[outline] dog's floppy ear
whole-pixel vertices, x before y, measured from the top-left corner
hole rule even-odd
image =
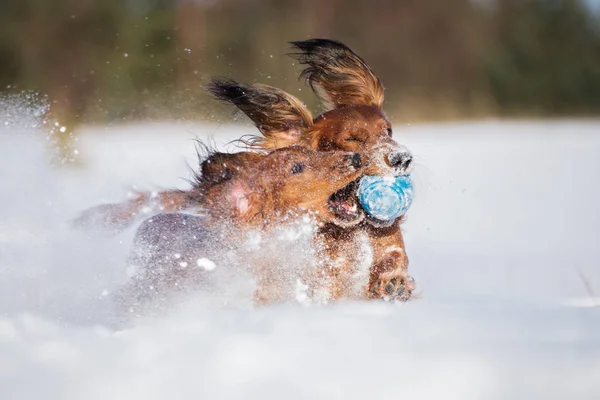
[[[234,211],[233,215],[246,223],[261,217],[264,203],[263,194],[259,191],[255,191],[246,180],[237,178],[232,180],[227,189],[227,198]],[[260,221],[256,221],[255,222],[260,223]]]
[[[300,76],[306,79],[308,83],[328,109],[332,109],[345,105],[367,105],[381,108],[384,100],[384,88],[380,81],[361,57],[341,42],[327,39],[312,39],[304,41],[290,42],[296,51],[289,54],[301,64],[307,65]]]
[[[303,131],[310,129],[313,121],[311,113],[303,103],[295,97],[277,88],[262,84],[248,85],[242,84],[232,80],[214,79],[207,85],[207,90],[218,99],[232,103],[248,116],[263,135],[251,139],[251,145],[267,150],[290,146],[298,143]]]

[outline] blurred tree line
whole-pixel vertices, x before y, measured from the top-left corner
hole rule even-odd
[[[210,76],[225,76],[248,82],[262,82],[282,87],[314,107],[314,98],[297,79],[299,68],[286,56],[289,41],[317,37],[337,38],[350,46],[368,61],[386,86],[386,111],[393,120],[413,121],[498,116],[600,115],[600,23],[597,15],[575,0],[219,0],[0,0],[0,91],[8,92],[34,91],[48,96],[51,115],[70,127],[79,123],[152,118],[216,119],[224,109],[208,101],[201,87]]]

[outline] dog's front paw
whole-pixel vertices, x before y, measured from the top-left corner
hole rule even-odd
[[[405,302],[411,300],[416,286],[415,282],[413,278],[403,273],[399,274],[390,273],[383,276],[370,288],[369,298],[382,299],[389,301],[400,301]]]

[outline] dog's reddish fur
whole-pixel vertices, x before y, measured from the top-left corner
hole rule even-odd
[[[371,69],[362,59],[346,46],[338,42],[320,39],[292,43],[298,52],[292,54],[300,63],[306,66],[302,74],[329,110],[313,120],[309,111],[298,99],[278,89],[263,85],[246,86],[232,81],[214,81],[208,88],[216,97],[234,104],[254,122],[262,134],[249,141],[256,150],[271,151],[291,146],[298,146],[321,151],[338,150],[356,152],[362,156],[364,163],[363,173],[371,175],[395,175],[406,172],[408,165],[399,165],[390,159],[398,145],[392,138],[392,127],[381,109],[384,100],[383,87]],[[321,229],[321,236],[328,249],[328,259],[333,260],[352,260],[357,231],[366,233],[374,254],[366,296],[374,298],[390,297],[404,299],[409,298],[414,286],[407,272],[408,263],[399,222],[395,221],[391,226],[383,226],[373,221],[363,221],[357,220],[344,224],[325,224]],[[195,206],[180,192],[162,192],[154,203],[160,208],[173,211]],[[114,205],[113,219],[124,215],[129,218],[141,209],[147,194],[141,194],[138,198],[122,205]],[[333,298],[343,297],[348,291],[344,288],[350,285],[348,277],[352,268],[348,263],[331,269],[339,275]],[[107,208],[104,213],[113,211]]]
[[[203,228],[214,236],[226,235],[229,249],[233,249],[243,243],[249,231],[266,231],[285,220],[295,221],[301,215],[310,214],[320,224],[331,224],[333,216],[327,206],[329,196],[358,178],[361,174],[362,163],[359,154],[336,151],[322,152],[299,147],[288,147],[260,155],[255,153],[213,154],[202,163],[202,169],[211,168],[213,175],[199,175],[193,189],[178,192],[203,215]],[[167,291],[175,290],[202,278],[198,270],[178,267],[179,263],[163,263],[162,259],[171,257],[173,253],[154,250],[162,264],[158,266],[148,265],[149,271],[143,271],[121,295],[126,307],[129,299],[149,288],[160,297]],[[279,256],[274,259],[259,254],[247,261],[257,282],[255,299],[258,304],[270,304],[290,299],[289,275],[279,266],[287,261]],[[325,286],[320,278],[327,276],[327,264],[320,264],[320,268],[307,268],[301,276],[312,292],[316,290],[336,291],[337,283],[330,280]],[[145,242],[157,237],[152,233],[147,237],[135,237]],[[158,224],[157,230],[169,230],[173,226]],[[207,237],[203,239],[209,244],[213,238]],[[158,237],[162,239],[164,233],[159,233]],[[320,245],[317,234],[316,242]]]
[[[253,228],[266,228],[290,215],[298,215],[305,212],[312,213],[320,224],[331,223],[333,216],[327,206],[328,199],[335,192],[358,178],[362,174],[362,162],[358,154],[338,151],[324,152],[315,151],[301,147],[286,147],[257,157],[256,153],[252,153],[252,162],[247,161],[247,152],[228,155],[246,157],[245,168],[237,168],[234,174],[220,182],[213,182],[211,177],[205,182],[206,176],[200,175],[200,183],[186,193],[190,202],[207,211],[208,215],[217,220],[228,219],[242,229]],[[227,169],[227,165],[218,168]]]
[[[301,73],[330,110],[315,118],[311,124],[307,122],[306,116],[309,112],[302,103],[289,94],[282,96],[280,90],[264,86],[253,86],[241,85],[231,81],[214,81],[208,89],[219,98],[229,101],[246,113],[259,129],[262,135],[249,142],[259,149],[270,150],[292,145],[299,145],[322,151],[334,150],[353,151],[362,155],[365,163],[365,175],[394,175],[407,172],[408,164],[399,166],[389,158],[399,146],[392,138],[392,126],[381,109],[384,98],[382,85],[371,69],[362,59],[346,46],[338,42],[319,39],[293,43],[298,52],[291,55],[307,67]],[[407,272],[408,262],[399,222],[395,221],[391,226],[381,226],[367,221],[353,227],[345,225],[346,232],[341,237],[336,226],[323,227],[323,236],[330,239],[330,259],[351,258],[342,256],[353,246],[337,246],[333,243],[348,236],[353,229],[367,232],[374,253],[374,257],[367,295],[374,298],[389,297],[407,298],[415,287]],[[277,109],[286,109],[287,113],[271,112],[272,107],[264,107],[261,99],[269,92],[278,93]],[[281,128],[288,126],[287,130]]]

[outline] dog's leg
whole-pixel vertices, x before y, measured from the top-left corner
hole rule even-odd
[[[191,202],[188,192],[177,190],[168,190],[161,192],[139,192],[135,193],[135,197],[125,202],[95,206],[83,212],[73,222],[75,226],[86,227],[100,227],[111,231],[118,232],[130,226],[135,222],[144,217],[148,217],[160,212],[170,213],[180,211],[191,206]]]
[[[276,266],[257,260],[257,262],[251,270],[256,282],[256,287],[253,298],[255,306],[261,307],[289,302],[294,300],[289,280],[279,274]]]
[[[315,236],[314,242],[317,249],[320,263],[311,282],[316,297],[328,301],[344,299],[359,299],[363,298],[361,286],[366,278],[366,273],[361,273],[359,266],[363,260],[363,240],[361,240],[361,232],[355,228],[343,228],[330,224],[322,228]]]
[[[380,298],[394,300],[406,301],[411,299],[415,286],[414,280],[408,274],[408,258],[405,252],[405,248],[399,222],[388,228],[381,228],[367,227],[370,242],[373,248],[374,256],[373,264],[370,271],[369,283],[366,292],[367,298]]]

